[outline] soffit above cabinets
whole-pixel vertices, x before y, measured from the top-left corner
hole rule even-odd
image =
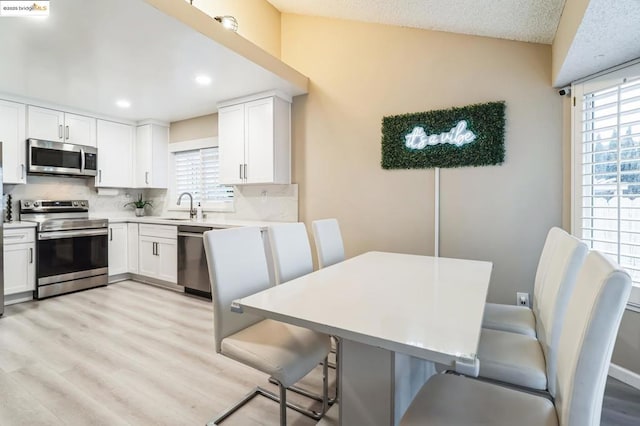
[[[279,90],[291,96],[307,93],[307,78],[236,34],[225,30],[210,17],[183,1],[155,0],[56,0],[51,2],[50,16],[46,18],[1,18],[0,38],[3,42],[0,72],[0,93],[46,102],[102,115],[137,121],[150,118],[169,122],[214,113],[218,102],[267,90]],[[195,82],[195,77],[202,74],[211,77],[211,84],[203,87]],[[120,98],[130,101],[131,107],[123,109],[115,105]]]

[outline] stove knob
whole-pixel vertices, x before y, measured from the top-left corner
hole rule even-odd
[[[73,207],[77,207],[78,206],[78,202],[77,201],[73,201]]]
[[[24,202],[24,207],[26,207],[26,208],[30,207],[31,203],[27,201]]]
[[[36,200],[33,204],[34,207],[39,207],[40,203],[37,201]]]
[[[83,201],[79,204],[83,207],[87,206],[85,205],[87,204]]]

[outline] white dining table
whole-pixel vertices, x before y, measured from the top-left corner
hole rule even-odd
[[[435,371],[434,362],[467,374],[477,375],[478,367],[477,352],[485,303],[492,269],[492,262],[381,252],[369,252],[233,302],[237,309],[335,336],[340,339],[339,364],[339,419],[341,425],[396,425],[421,387]]]

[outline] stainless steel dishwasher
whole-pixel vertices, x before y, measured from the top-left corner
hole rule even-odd
[[[206,257],[203,242],[203,233],[217,228],[202,226],[180,225],[178,228],[178,284],[184,287],[185,294],[187,293],[211,299],[211,290]]]

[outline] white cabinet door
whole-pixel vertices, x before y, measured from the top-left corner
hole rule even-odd
[[[224,184],[239,184],[245,182],[243,177],[245,158],[245,131],[244,104],[219,108],[219,126],[218,130],[220,167],[219,171],[220,177],[220,182]]]
[[[125,223],[109,224],[108,266],[108,275],[110,276],[127,273],[128,271],[128,247],[127,224]]]
[[[27,138],[31,138],[55,141],[64,141],[64,113],[60,111],[32,106],[30,104],[27,111],[28,114],[27,119],[28,123],[27,132]]]
[[[246,138],[245,161],[246,165],[245,176],[245,183],[274,183],[274,131],[273,98],[267,98],[251,102],[245,103],[245,130]]]
[[[65,124],[64,133],[65,139],[64,137],[65,142],[96,147],[96,143],[97,131],[96,132],[97,121],[95,118],[78,115],[67,113],[65,113],[64,120]]]
[[[173,283],[177,283],[177,241],[171,239],[143,236],[139,236],[139,274],[149,277]]]
[[[139,263],[138,266],[139,274],[150,277],[156,277],[158,268],[158,256],[156,256],[156,241],[153,237],[141,236],[139,238],[139,254],[138,259]]]
[[[7,295],[35,290],[35,270],[34,249],[35,245],[31,243],[23,244],[6,244],[4,247],[4,294]]]
[[[2,142],[2,156],[3,178],[3,183],[22,184],[26,183],[26,157],[25,132],[26,106],[22,104],[0,100],[0,142]]]
[[[157,239],[157,244],[156,249],[158,260],[157,278],[166,281],[173,283],[177,283],[177,241],[169,239]]]
[[[139,250],[139,229],[137,223],[127,223],[128,255],[128,272],[131,273],[138,274],[139,270],[138,269],[139,260],[138,262]]]
[[[98,119],[97,126],[98,170],[98,175],[96,178],[96,187],[106,187],[129,188],[133,186],[133,155],[135,131],[133,126]]]
[[[167,127],[155,124],[146,124],[137,127],[136,134],[136,145],[135,186],[141,188],[167,188],[168,184],[168,156],[169,130]]]
[[[290,137],[291,133],[290,114],[291,102],[276,95],[237,104],[219,107],[219,122],[220,181],[224,184],[290,184],[291,178]]]

